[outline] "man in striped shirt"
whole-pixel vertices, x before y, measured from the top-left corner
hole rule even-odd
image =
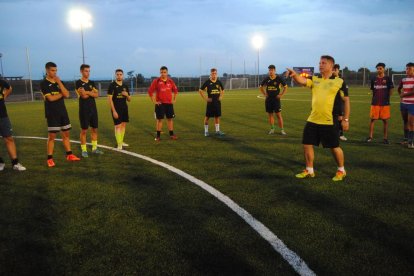
[[[408,144],[408,148],[414,149],[414,142],[413,144],[414,136],[414,63],[411,62],[406,65],[406,77],[402,79],[402,80],[398,88],[398,92],[400,95],[401,101],[400,106],[401,114],[403,119],[404,127],[404,142],[406,141]]]

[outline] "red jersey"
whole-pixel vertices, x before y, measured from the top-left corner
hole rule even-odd
[[[156,101],[167,104],[171,104],[172,102],[172,93],[176,94],[178,93],[178,89],[173,80],[169,78],[165,81],[160,78],[156,78],[152,83],[148,90],[148,93],[151,98],[155,92],[156,94]]]
[[[414,87],[414,77],[410,77],[408,76],[404,78],[403,78],[399,86],[399,89],[402,89],[401,93],[404,94],[408,93],[413,91]],[[414,104],[414,95],[412,95],[410,96],[401,98],[401,102],[407,104]]]

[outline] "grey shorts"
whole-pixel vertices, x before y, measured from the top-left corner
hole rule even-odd
[[[4,137],[4,138],[13,136],[12,135],[12,126],[10,121],[8,117],[3,117],[5,118],[0,118],[0,136]]]

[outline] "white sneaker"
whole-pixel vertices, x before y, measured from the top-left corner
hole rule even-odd
[[[343,141],[347,141],[347,138],[346,137],[342,135],[342,136],[339,137],[339,139]]]
[[[205,137],[211,136],[209,134],[209,133],[210,132],[206,132],[204,133]]]
[[[13,165],[13,170],[21,171],[25,171],[27,169],[19,163],[15,165]]]
[[[0,171],[3,171],[5,167],[5,163],[0,163]]]
[[[129,144],[125,143],[123,143],[122,146],[125,147],[129,147]]]
[[[122,145],[118,145],[117,148],[117,150],[123,150],[123,146]]]
[[[281,135],[287,135],[287,133],[283,130],[281,130]]]
[[[267,133],[270,135],[274,134],[274,129],[269,129],[271,130]]]

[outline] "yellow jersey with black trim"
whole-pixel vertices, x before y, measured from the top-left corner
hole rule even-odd
[[[312,90],[312,108],[311,113],[307,120],[309,122],[317,124],[326,125],[333,125],[333,110],[334,106],[335,98],[338,92],[346,90],[346,85],[343,80],[343,79],[332,76],[329,78],[325,79],[320,76],[313,76],[307,80],[306,86]]]

